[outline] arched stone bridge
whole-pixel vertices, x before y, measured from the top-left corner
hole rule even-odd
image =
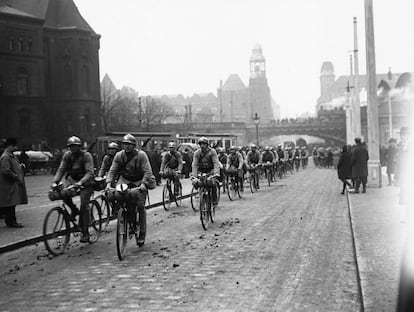
[[[297,135],[295,136],[306,135],[321,138],[329,145],[340,146],[344,145],[346,141],[346,129],[345,125],[337,124],[299,124],[293,124],[261,126],[258,127],[259,136],[259,140],[262,141],[266,139],[281,135]],[[249,142],[256,142],[256,126],[247,126],[247,138]]]
[[[310,123],[302,122],[298,122],[283,124],[275,124],[259,125],[258,128],[260,141],[281,135],[306,135],[321,138],[329,145],[343,146],[346,141],[346,127],[345,122],[325,122],[321,123],[317,122]],[[227,133],[237,135],[239,144],[244,145],[252,142],[256,142],[256,126],[253,124],[248,124],[241,122],[221,122],[216,123],[203,123],[181,124],[165,124],[157,127],[157,131],[161,131],[170,132],[174,131],[178,133],[182,136],[186,136],[187,132],[208,133]]]

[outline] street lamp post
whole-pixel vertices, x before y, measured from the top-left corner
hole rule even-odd
[[[392,116],[391,98],[391,83],[392,77],[391,68],[389,68],[388,77],[388,78],[390,82],[389,86],[390,86],[389,90],[388,91],[388,103],[389,121],[389,138],[393,138],[393,133]]]
[[[259,136],[258,129],[260,121],[260,116],[259,118],[256,112],[255,115],[253,119],[254,122],[256,127],[256,145],[259,146]]]

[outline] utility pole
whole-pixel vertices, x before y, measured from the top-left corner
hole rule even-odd
[[[391,69],[390,67],[387,76],[390,83],[389,84],[390,87],[388,91],[388,104],[389,122],[389,138],[393,138],[393,132],[392,115],[391,97],[391,84],[392,76]]]
[[[138,121],[139,127],[141,130],[142,124],[142,105],[141,98],[139,95],[138,100],[138,109],[139,107],[138,116]]]
[[[367,84],[367,117],[368,139],[368,149],[369,153],[368,170],[368,185],[374,187],[381,187],[381,168],[379,158],[379,131],[378,118],[377,95],[376,70],[375,53],[374,23],[373,22],[373,5],[372,0],[365,0],[365,19],[366,41],[366,63],[368,83]]]
[[[220,102],[220,122],[223,122],[223,89],[222,80],[220,80],[220,96],[219,94],[220,98],[219,100]]]
[[[353,18],[354,28],[354,69],[355,67],[354,74],[355,72],[353,84],[354,86],[353,113],[354,133],[355,137],[361,138],[361,127],[360,104],[360,100],[359,95],[360,91],[359,84],[359,69],[358,50],[357,27],[357,18],[355,17]]]

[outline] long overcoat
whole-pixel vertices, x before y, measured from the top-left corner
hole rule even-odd
[[[368,177],[368,162],[369,158],[368,151],[362,144],[357,144],[352,150],[351,156],[352,168],[352,178]]]
[[[337,166],[338,178],[342,180],[343,179],[349,179],[353,176],[352,175],[351,154],[348,152],[342,152],[339,159]]]
[[[0,157],[0,207],[6,207],[13,206],[21,204],[27,204],[27,196],[25,184],[24,179],[24,174],[19,162],[16,156],[11,152],[6,149]]]

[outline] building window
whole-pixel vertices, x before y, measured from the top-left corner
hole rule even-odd
[[[18,43],[18,50],[19,52],[23,52],[23,39],[21,38],[19,38]]]
[[[72,76],[73,78],[72,71],[72,67],[69,65],[65,65],[64,68],[64,75],[65,73],[64,80],[64,85],[65,95],[69,97],[72,96],[73,85],[72,80],[73,82]]]
[[[85,64],[85,66],[82,66],[81,73],[81,94],[84,95],[88,95],[89,93],[89,77],[88,68]]]
[[[9,38],[9,51],[14,51],[14,37],[12,36],[10,37]]]
[[[28,53],[31,53],[33,48],[33,43],[32,39],[29,39],[27,43],[27,49]]]
[[[29,75],[26,69],[22,68],[20,68],[17,74],[17,95],[21,96],[25,96],[29,94]]]

